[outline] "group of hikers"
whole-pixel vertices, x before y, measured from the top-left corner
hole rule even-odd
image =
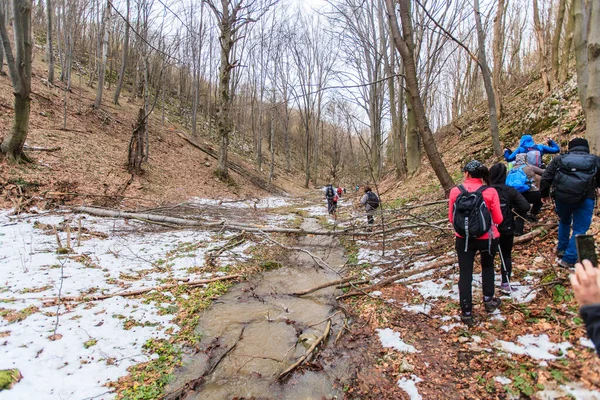
[[[375,221],[374,214],[380,204],[380,200],[376,193],[375,194],[369,186],[364,186],[364,193],[360,200],[361,205],[364,206],[367,216],[367,224],[370,230]],[[341,187],[335,188],[330,182],[328,185],[324,187],[324,191],[327,202],[328,213],[335,219],[337,218],[337,204],[343,193],[346,193],[346,189]]]
[[[530,134],[521,138],[519,147],[514,151],[505,148],[504,158],[510,164],[496,163],[489,169],[478,160],[471,160],[463,168],[464,182],[450,190],[448,215],[456,233],[455,248],[458,256],[459,270],[459,295],[462,321],[467,325],[473,325],[475,321],[473,313],[472,294],[473,264],[477,251],[481,255],[483,304],[488,313],[495,311],[502,303],[501,299],[495,296],[494,279],[494,259],[498,252],[502,277],[500,291],[509,294],[515,290],[510,283],[512,271],[512,249],[515,236],[522,235],[525,220],[536,221],[543,204],[554,200],[555,211],[559,219],[558,230],[558,244],[555,250],[560,268],[573,269],[578,259],[575,240],[577,235],[585,234],[590,226],[594,209],[596,192],[600,184],[600,157],[590,153],[588,141],[582,137],[569,140],[567,153],[555,156],[546,167],[542,161],[542,155],[559,153],[560,148],[553,140],[547,139],[547,145],[535,144]],[[578,276],[589,270],[578,264]],[[600,289],[600,275],[597,283]],[[600,337],[600,327],[596,336]]]

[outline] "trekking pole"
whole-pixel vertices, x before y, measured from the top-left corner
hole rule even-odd
[[[509,295],[512,299],[512,287],[510,282],[510,278],[506,269],[506,267],[503,255],[501,249],[500,244],[498,244],[498,250],[500,255],[501,263],[501,267],[504,271],[507,278],[507,281],[509,289]]]

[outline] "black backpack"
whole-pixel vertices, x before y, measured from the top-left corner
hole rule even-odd
[[[380,201],[377,195],[371,191],[370,191],[366,193],[367,195],[367,202],[366,202],[372,209],[376,209],[379,207],[380,203]]]
[[[556,200],[566,203],[580,203],[586,198],[590,190],[593,190],[595,183],[595,178],[597,171],[597,156],[590,154],[567,153],[559,157],[557,163],[557,171],[553,181],[553,195]]]
[[[334,191],[333,187],[330,185],[329,185],[326,190],[326,197],[329,198],[333,198],[335,194]]]
[[[483,198],[483,192],[491,187],[483,185],[474,192],[468,192],[463,185],[457,186],[461,192],[455,200],[453,214],[453,226],[456,232],[465,239],[465,252],[468,247],[468,242],[470,238],[476,239],[491,231],[492,227],[492,220],[490,212]]]

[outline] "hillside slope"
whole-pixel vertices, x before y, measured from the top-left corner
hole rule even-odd
[[[576,77],[572,76],[569,80],[554,89],[548,96],[544,97],[539,77],[532,77],[522,86],[512,88],[503,99],[504,112],[500,122],[500,140],[503,145],[513,149],[518,145],[520,137],[524,134],[531,134],[537,143],[545,142],[546,136],[554,139],[565,152],[569,138],[583,135],[585,131],[584,117],[577,95]],[[494,156],[492,147],[487,110],[487,103],[483,102],[472,112],[466,113],[436,132],[438,149],[449,172],[456,182],[462,179],[461,169],[468,160],[477,159],[489,166],[504,159]],[[381,189],[387,199],[403,198],[407,200],[426,199],[439,199],[443,197],[443,191],[433,171],[425,154],[423,154],[422,167],[415,176],[399,181],[390,175],[382,184]]]
[[[66,107],[64,85],[58,79],[55,86],[47,86],[45,62],[40,61],[42,50],[36,46],[34,57],[30,129],[26,145],[59,150],[50,152],[29,150],[28,154],[35,162],[28,165],[11,165],[4,160],[0,160],[0,207],[7,207],[17,203],[42,206],[67,202],[113,205],[122,201],[125,206],[132,207],[181,202],[196,196],[207,198],[256,198],[269,194],[248,180],[248,176],[266,181],[266,177],[256,171],[252,163],[240,156],[230,152],[230,159],[245,171],[245,177],[232,172],[233,184],[219,181],[213,174],[217,161],[193,146],[177,134],[187,134],[186,129],[167,115],[163,125],[160,112],[156,111],[150,116],[150,132],[149,161],[143,168],[145,173],[129,182],[131,176],[127,171],[127,150],[140,100],[129,98],[130,92],[124,91],[119,105],[112,104],[113,90],[105,90],[101,110],[92,110],[97,88],[86,85],[87,77],[74,72],[71,92],[67,93]],[[0,76],[0,138],[7,134],[12,125],[13,105],[12,87],[8,76]],[[293,176],[276,175],[274,184],[293,192],[295,186]],[[216,147],[203,136],[195,140],[206,148]],[[67,129],[63,131],[65,112]],[[63,195],[69,193],[78,195]]]

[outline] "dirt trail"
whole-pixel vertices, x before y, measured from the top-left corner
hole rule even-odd
[[[343,250],[334,239],[320,237],[305,237],[298,239],[297,245],[322,258],[330,265],[331,269],[316,267],[310,255],[297,251],[289,258],[289,265],[253,276],[247,281],[239,284],[215,302],[200,318],[197,332],[201,335],[200,352],[186,356],[183,366],[166,392],[176,391],[185,385],[196,386],[194,390],[179,391],[180,398],[192,399],[257,398],[278,398],[295,399],[318,398],[329,399],[343,396],[342,388],[352,375],[350,357],[345,356],[331,357],[292,373],[281,382],[277,379],[280,373],[295,362],[323,332],[328,318],[332,319],[332,331],[326,343],[326,347],[334,346],[334,339],[344,324],[344,315],[336,310],[335,294],[340,292],[334,288],[325,289],[303,297],[289,296],[291,292],[311,288],[328,281],[339,279],[339,272],[345,261]],[[301,224],[303,229],[314,229],[319,227],[315,219],[308,219]]]

